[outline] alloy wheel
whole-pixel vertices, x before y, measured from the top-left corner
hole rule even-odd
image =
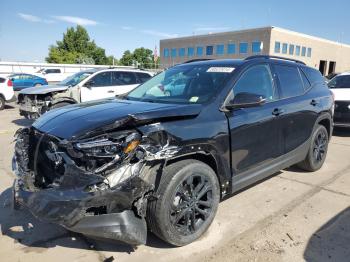
[[[326,134],[322,131],[318,133],[314,141],[313,152],[313,157],[315,162],[318,163],[322,161],[325,156],[327,148],[327,134]]]

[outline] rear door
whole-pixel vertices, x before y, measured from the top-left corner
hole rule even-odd
[[[113,71],[112,74],[112,88],[114,92],[114,95],[119,95],[124,94],[132,90],[139,85],[136,76],[134,72],[122,71]]]
[[[106,72],[101,72],[92,77],[89,81],[86,82],[90,84],[85,84],[81,89],[81,100],[82,102],[101,99],[106,98],[114,97],[114,86],[112,86],[112,72],[108,71],[104,71]]]
[[[296,65],[282,64],[275,63],[273,66],[274,73],[276,74],[281,99],[277,106],[281,112],[278,116],[284,142],[284,154],[288,153],[302,145],[302,144],[308,140],[312,133],[313,127],[318,115],[316,112],[317,110],[317,103],[321,102],[318,101],[307,94],[305,89],[310,85],[304,74]]]
[[[238,94],[246,92],[262,96],[267,99],[264,105],[255,107],[236,109],[227,113],[231,137],[231,158],[233,174],[245,176],[246,172],[264,164],[268,164],[274,159],[282,154],[282,142],[280,138],[280,130],[273,111],[276,107],[277,99],[277,95],[272,74],[268,64],[259,64],[250,67],[243,73],[233,88],[233,97]]]

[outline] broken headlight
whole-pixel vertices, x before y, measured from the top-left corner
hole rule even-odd
[[[132,132],[128,132],[112,133],[100,136],[90,139],[82,141],[77,142],[74,147],[78,151],[83,153],[81,160],[86,163],[87,169],[91,170],[95,173],[100,173],[107,170],[111,167],[120,162],[127,159],[131,159],[135,150],[140,142],[141,136],[137,131]]]

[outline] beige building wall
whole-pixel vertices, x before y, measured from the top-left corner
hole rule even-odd
[[[266,28],[261,28],[245,30],[230,32],[201,35],[171,39],[160,40],[160,51],[161,63],[163,67],[167,67],[193,59],[207,58],[214,59],[230,58],[234,59],[243,58],[253,55],[251,48],[251,43],[255,41],[259,41],[263,42],[263,50],[259,54],[268,54],[270,49],[270,41],[271,27],[264,27]],[[171,48],[185,48],[185,56],[183,57],[176,56],[175,58],[171,57]],[[248,54],[239,54],[239,43],[243,42],[248,42]],[[236,50],[235,54],[227,55],[227,45],[232,43],[236,45]],[[216,45],[220,44],[224,44],[224,55],[216,55]],[[195,51],[195,55],[193,57],[189,57],[187,53],[187,47],[194,47]],[[213,55],[206,56],[206,47],[211,45],[214,47]],[[199,57],[196,54],[197,45],[203,47],[203,55]],[[169,48],[170,57],[164,57],[164,48]]]
[[[336,62],[336,66],[335,71],[337,72],[350,71],[350,45],[343,44],[336,42],[291,31],[285,29],[274,27],[272,30],[271,34],[270,55],[274,55],[291,58],[303,61],[309,66],[319,69],[320,64],[320,60],[327,61],[327,65],[325,74],[327,75],[328,73],[330,61]],[[311,48],[311,57],[303,56],[295,54],[295,47],[298,45],[302,47]],[[275,43],[276,41],[281,43],[281,50],[283,43],[287,43],[288,47],[287,54],[279,53],[275,53]],[[290,44],[294,44],[294,55],[289,55],[289,48]]]

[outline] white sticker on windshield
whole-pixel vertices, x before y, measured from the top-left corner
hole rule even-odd
[[[207,72],[220,73],[229,73],[233,72],[235,68],[233,67],[210,67],[207,71]]]

